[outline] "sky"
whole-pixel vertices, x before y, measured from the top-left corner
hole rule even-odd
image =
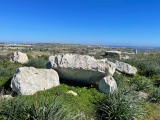
[[[130,46],[160,46],[160,0],[0,0],[0,42],[17,43],[50,43],[54,42],[67,43],[90,44],[103,45]]]

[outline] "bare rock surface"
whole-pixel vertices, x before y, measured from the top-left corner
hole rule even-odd
[[[112,93],[117,89],[117,85],[116,82],[112,76],[109,76],[105,77],[99,81],[98,86],[99,91],[107,94],[108,95]]]
[[[13,57],[12,59],[11,57],[11,61],[16,62],[23,63],[27,63],[28,61],[28,56],[24,53],[17,51],[19,52],[14,52]]]
[[[58,73],[60,77],[61,78],[69,81],[82,83],[83,84],[94,84],[104,77],[104,76],[113,75],[115,71],[115,66],[114,64],[110,62],[106,62],[106,60],[97,60],[92,57],[85,55],[66,54],[64,55],[59,55],[51,56],[49,57],[49,61],[47,64],[47,68],[51,68],[55,69]]]
[[[43,90],[45,90],[59,85],[59,77],[56,71],[52,69],[37,69],[33,67],[21,67],[19,68],[18,68],[11,81],[11,86],[12,90],[18,93],[19,94],[25,95],[29,95],[33,94],[38,91]]]
[[[132,75],[136,74],[137,70],[138,69],[126,63],[115,60],[110,61],[113,62],[116,66],[116,70],[120,72]]]
[[[138,93],[138,97],[141,99],[147,99],[149,95],[147,93],[140,91]]]
[[[1,95],[0,97],[0,101],[1,99],[4,100],[2,99],[8,100],[14,97],[10,96],[12,95]]]

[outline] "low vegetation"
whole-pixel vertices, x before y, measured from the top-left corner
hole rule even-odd
[[[124,74],[119,74],[117,73],[113,76],[117,82],[118,90],[112,94],[108,96],[98,91],[97,87],[93,87],[89,85],[63,84],[45,91],[39,91],[33,95],[27,96],[21,96],[15,95],[13,99],[1,101],[0,106],[0,119],[9,120],[59,120],[64,119],[70,120],[74,119],[83,120],[95,119],[118,120],[136,120],[134,119],[143,120],[158,120],[160,116],[160,74],[160,60],[158,57],[159,53],[154,51],[152,52],[148,52],[148,54],[140,53],[137,55],[130,55],[131,58],[127,60],[121,60],[132,65],[138,68],[138,72],[135,76],[131,76]],[[9,59],[5,56],[0,56],[0,88],[5,94],[9,94],[12,92],[10,88],[10,81],[15,72],[18,67],[25,66],[30,66],[38,68],[46,68],[47,56],[49,54],[42,55],[40,58],[31,56],[32,52],[26,49],[26,50],[30,56],[30,61],[26,64],[22,64],[9,62]],[[35,52],[38,52],[42,54],[48,52],[52,55],[58,53],[65,53],[65,50],[70,53],[85,54],[91,54],[96,49],[100,49],[100,51],[93,55],[100,59],[106,57],[100,53],[106,49],[95,46],[91,48],[84,46],[77,48],[77,46],[65,47],[69,45],[61,47],[54,46],[47,44],[48,48],[44,45],[39,44],[38,47],[31,49]],[[148,99],[140,99],[138,95],[140,91],[148,94]],[[70,90],[75,91],[78,95],[76,96],[66,93]]]
[[[3,59],[3,56],[1,56],[0,61],[0,88],[2,88],[5,84],[6,83],[11,79],[17,68],[23,66],[22,64],[9,62],[7,59],[6,57],[5,59],[5,55]]]
[[[160,60],[157,55],[158,54],[147,54],[147,55],[142,53],[141,54],[134,56],[132,56],[132,58],[127,60],[123,60],[126,62],[138,68],[139,68],[139,74],[143,76],[150,77],[151,77],[159,75],[160,71]]]
[[[140,118],[146,114],[146,112],[142,106],[144,105],[143,101],[139,99],[137,94],[130,88],[124,88],[122,89],[118,89],[120,90],[116,91],[112,94],[108,96],[106,96],[104,100],[103,100],[98,103],[97,108],[98,109],[97,113],[100,119],[113,120],[132,120]]]
[[[30,59],[26,65],[26,66],[30,67],[41,68],[46,68],[46,62],[48,61],[43,58],[38,58],[40,59],[36,58],[31,58],[33,59]]]

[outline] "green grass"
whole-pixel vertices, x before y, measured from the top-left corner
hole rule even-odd
[[[16,106],[15,104],[20,104],[19,103],[22,105],[17,105],[18,106],[23,106],[23,108],[21,107],[19,107],[23,114],[22,117],[27,117],[26,115],[30,112],[31,112],[32,116],[37,116],[38,118],[42,117],[40,116],[41,114],[39,113],[43,110],[40,108],[43,108],[46,103],[48,108],[47,110],[49,111],[50,107],[51,109],[53,105],[53,97],[54,99],[57,95],[58,97],[58,101],[61,103],[57,105],[60,107],[62,107],[58,105],[63,105],[63,108],[59,108],[62,109],[69,109],[66,111],[71,111],[66,114],[72,113],[72,109],[73,110],[75,114],[74,115],[78,116],[83,113],[85,114],[85,119],[88,119],[92,117],[94,118],[95,117],[96,107],[95,103],[99,100],[103,99],[106,95],[102,93],[100,93],[97,89],[93,88],[72,86],[63,84],[61,84],[61,85],[51,89],[44,91],[37,92],[37,93],[33,95],[27,96],[16,97],[15,99],[11,100],[14,104],[8,104],[10,105],[6,106],[3,106],[3,109],[5,109],[5,107],[9,107],[7,111],[6,109],[7,114],[9,109],[11,110],[11,113],[10,111],[9,114],[12,113],[13,108],[14,109],[16,109],[15,106]],[[70,90],[74,90],[73,91],[78,93],[78,95],[76,96],[71,95],[73,94],[69,94],[66,92]],[[34,106],[36,103],[38,107],[35,110]],[[17,100],[21,102],[16,102]],[[26,112],[26,110],[29,111],[29,112]],[[44,102],[48,101],[47,102],[47,103]],[[25,111],[22,110],[25,109]],[[19,115],[18,115],[19,117],[21,116]]]

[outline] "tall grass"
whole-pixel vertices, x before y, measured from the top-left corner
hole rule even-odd
[[[48,101],[47,96],[45,99],[45,97],[37,99],[35,97],[35,101],[33,103],[29,103],[30,100],[21,98],[22,97],[18,97],[11,100],[5,101],[1,103],[0,112],[0,119],[7,120],[70,120],[79,119],[81,118],[81,114],[77,114],[72,110],[70,106],[66,106],[62,103],[66,101],[58,99],[58,96],[54,96],[51,102]]]
[[[156,103],[160,103],[160,88],[154,88],[150,95],[149,94],[148,101]]]
[[[150,91],[153,89],[153,82],[149,79],[145,77],[141,76],[136,76],[132,78],[130,78],[130,83],[129,81],[130,85],[130,86],[134,86],[134,90],[139,91],[149,92]]]
[[[12,63],[5,59],[3,60],[4,59],[0,59],[0,88],[4,86],[6,82],[8,82],[16,71],[17,68],[23,66],[22,64],[18,63]]]
[[[140,118],[145,115],[146,111],[142,108],[143,103],[138,97],[132,90],[128,88],[124,88],[124,89],[119,90],[108,96],[102,101],[99,102],[97,106],[98,111],[97,112],[99,119],[110,120],[134,120]]]
[[[126,62],[138,68],[139,68],[139,74],[140,74],[147,77],[151,77],[155,75],[159,75],[160,71],[160,60],[157,56],[156,54],[146,54],[148,55],[143,54],[139,54],[139,55],[134,56],[133,55],[131,59],[125,60],[123,61]]]

